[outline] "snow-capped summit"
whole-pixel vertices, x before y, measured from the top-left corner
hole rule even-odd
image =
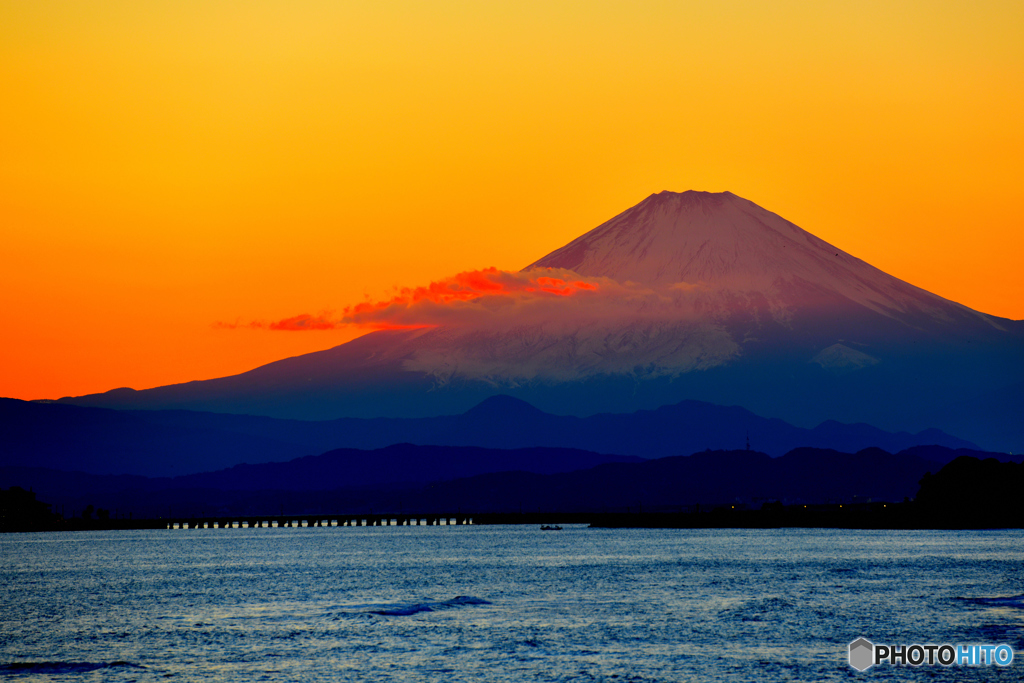
[[[802,307],[819,305],[824,298],[836,295],[889,317],[922,313],[942,321],[965,315],[995,325],[990,318],[904,282],[839,249],[772,212],[730,192],[717,193],[694,191],[678,193],[666,191],[655,194],[527,267],[567,268],[584,275],[665,286],[682,283],[738,294],[757,293],[775,307]]]

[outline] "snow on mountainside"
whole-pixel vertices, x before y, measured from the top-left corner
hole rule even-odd
[[[717,193],[690,191],[679,193],[665,191],[654,195],[527,267],[565,268],[584,275],[667,286],[683,283],[721,291],[760,293],[777,306],[797,306],[813,303],[813,293],[825,290],[889,317],[919,311],[946,323],[965,316],[999,327],[998,323],[990,317],[899,280],[833,246],[775,214],[729,192]],[[793,285],[808,296],[793,296]]]

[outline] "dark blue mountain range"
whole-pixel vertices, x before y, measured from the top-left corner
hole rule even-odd
[[[745,409],[691,401],[625,414],[599,414],[584,418],[547,414],[518,399],[495,395],[463,414],[430,418],[347,418],[319,422],[188,411],[124,411],[0,398],[0,466],[36,467],[101,474],[128,474],[154,477],[177,476],[228,468],[235,465],[285,461],[338,448],[378,449],[397,443],[451,446],[475,446],[494,449],[547,447],[655,458],[712,449],[741,449],[747,446],[776,457],[801,446],[854,452],[873,446],[894,453],[914,446],[937,445],[953,448],[978,448],[973,444],[933,429],[914,434],[886,432],[864,424],[848,425],[830,421],[811,429],[798,428],[778,419],[762,418]]]
[[[915,495],[921,478],[959,457],[987,458],[994,454],[932,446],[914,448],[894,454],[873,447],[851,455],[829,449],[798,448],[776,459],[756,451],[713,451],[649,460],[626,456],[611,456],[570,449],[535,448],[507,450],[401,444],[377,450],[341,449],[284,463],[241,465],[220,471],[170,478],[151,478],[128,475],[101,475],[24,467],[0,467],[0,488],[19,486],[72,517],[89,504],[123,516],[154,517],[169,515],[217,516],[223,514],[248,514],[430,511],[465,512],[656,510],[697,505],[737,505],[755,507],[769,501],[807,504],[902,500]]]

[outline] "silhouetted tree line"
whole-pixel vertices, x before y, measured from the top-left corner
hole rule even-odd
[[[1024,463],[1001,462],[991,458],[982,460],[971,457],[959,457],[946,465],[936,474],[927,473],[921,481],[916,503],[922,516],[945,526],[972,528],[997,527],[1024,527]]]
[[[59,520],[59,516],[52,513],[50,504],[36,500],[36,494],[17,486],[13,486],[6,490],[0,489],[0,528],[7,530],[26,528],[44,528],[55,523]]]
[[[92,520],[95,513],[97,519],[102,520],[106,520],[110,518],[109,510],[102,508],[96,509],[92,504],[88,504],[82,513],[82,518],[88,520]]]

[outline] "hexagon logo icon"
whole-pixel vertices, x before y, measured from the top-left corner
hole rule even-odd
[[[864,671],[873,665],[873,644],[865,638],[861,637],[849,644],[849,665],[859,671]]]

